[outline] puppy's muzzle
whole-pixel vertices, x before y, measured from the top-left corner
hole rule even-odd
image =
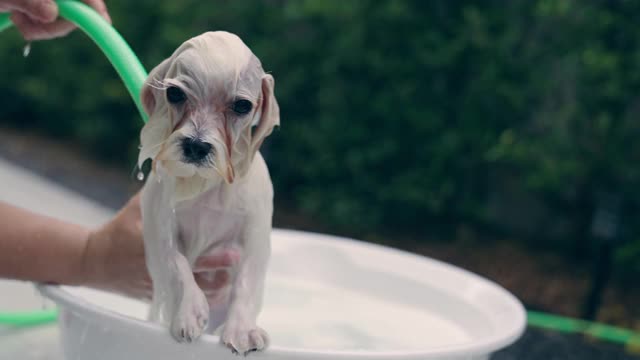
[[[183,153],[184,161],[188,163],[196,164],[200,164],[204,162],[207,157],[212,151],[213,147],[212,144],[202,141],[196,138],[184,138],[181,142],[181,148]]]

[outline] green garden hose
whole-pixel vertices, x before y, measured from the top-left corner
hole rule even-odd
[[[527,322],[529,326],[561,332],[570,333],[578,333],[603,340],[628,346],[636,351],[640,350],[640,333],[631,330],[599,323],[570,318],[551,314],[532,311],[527,311]]]
[[[57,0],[61,16],[75,24],[89,36],[100,48],[117,71],[134,101],[144,122],[148,120],[140,101],[139,94],[147,74],[137,57],[119,33],[91,8],[82,3],[72,0]],[[548,314],[528,311],[528,325],[539,328],[571,333],[580,333],[608,341],[633,346],[640,346],[640,333],[621,328]],[[49,323],[57,320],[57,313],[54,309],[45,311],[6,313],[0,313],[0,325],[21,326],[29,326]],[[7,14],[0,14],[0,32],[8,28],[12,25]]]

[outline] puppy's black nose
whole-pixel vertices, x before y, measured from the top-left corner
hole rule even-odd
[[[212,150],[212,146],[210,143],[204,142],[198,139],[192,138],[186,138],[182,140],[181,146],[184,156],[187,162],[200,162],[206,158]]]

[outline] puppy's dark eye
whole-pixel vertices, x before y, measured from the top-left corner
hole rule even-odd
[[[171,86],[166,89],[166,97],[168,101],[172,104],[179,104],[183,103],[186,99],[186,95],[183,91],[183,90],[178,87],[174,86]]]
[[[252,103],[248,100],[244,99],[240,99],[240,100],[235,101],[232,106],[232,110],[236,113],[242,115],[249,113],[252,109]]]

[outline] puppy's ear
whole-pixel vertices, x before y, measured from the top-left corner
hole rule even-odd
[[[141,90],[141,100],[144,109],[147,114],[151,116],[155,109],[156,103],[155,95],[155,91],[158,87],[161,81],[164,79],[169,68],[171,58],[167,58],[154,68],[149,74]]]
[[[170,58],[166,59],[152,70],[146,80],[141,90],[141,100],[144,110],[149,116],[148,121],[142,129],[140,135],[140,150],[138,160],[139,167],[141,167],[145,160],[149,158],[154,158],[160,151],[162,147],[161,145],[170,134],[170,127],[169,120],[161,109],[164,99],[160,98],[165,93],[157,89],[165,77],[169,69],[171,63]]]
[[[260,111],[256,114],[257,120],[256,128],[253,132],[251,139],[250,150],[251,157],[253,157],[266,137],[270,135],[274,127],[280,125],[280,115],[279,106],[275,97],[274,92],[275,81],[270,74],[265,74],[262,79],[262,101]]]
[[[236,174],[242,176],[247,173],[253,161],[255,155],[264,140],[280,122],[279,107],[274,94],[274,79],[270,74],[264,74],[261,80],[261,94],[256,111],[254,114],[251,125],[245,128],[238,144],[238,149],[242,149],[240,152],[244,155],[236,165],[234,169]]]

